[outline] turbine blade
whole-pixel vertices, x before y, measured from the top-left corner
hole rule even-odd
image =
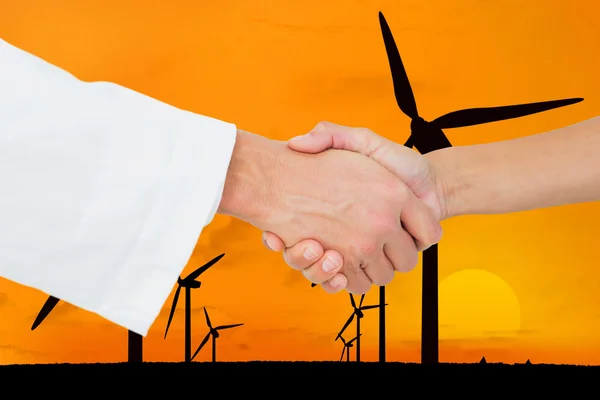
[[[339,339],[343,333],[352,322],[354,318],[355,314],[356,313],[352,313],[348,320],[347,320],[345,324],[341,330],[336,338],[336,341],[338,337]]]
[[[206,319],[207,326],[212,329],[212,327],[210,319],[206,309],[206,307],[204,307],[204,311]]]
[[[412,133],[407,140],[404,145],[406,147],[411,148],[413,147],[414,139]]]
[[[399,107],[403,113],[412,119],[419,117],[413,92],[404,66],[391,31],[383,14],[379,11],[379,21],[390,67],[396,100]]]
[[[241,324],[225,325],[216,327],[215,330],[219,330],[228,329],[244,325],[242,322]]]
[[[358,339],[358,337],[362,336],[362,333],[352,339],[349,343],[348,341],[348,345],[351,344]]]
[[[175,294],[169,316],[168,321],[165,332],[164,338],[166,338],[168,331],[174,315],[176,307],[180,294],[182,286],[180,285],[179,284]]]
[[[380,305],[368,305],[370,306],[366,306],[360,307],[360,310],[365,310],[377,308],[380,308]]]
[[[356,304],[353,296],[351,293],[349,293],[351,304],[353,308],[356,308]]]
[[[204,265],[200,267],[187,276],[184,280],[189,282],[194,280],[197,278],[204,272],[219,261],[225,254],[225,253],[222,254],[216,257]]]
[[[53,296],[49,296],[49,297],[44,304],[41,309],[37,316],[32,325],[31,330],[35,330],[43,321],[45,319],[58,303],[61,300]]]
[[[318,285],[314,283],[311,283],[311,287],[314,287]]]
[[[359,305],[359,309],[362,305],[365,297],[365,294],[363,294],[360,299]]]
[[[570,99],[555,100],[549,101],[506,106],[479,108],[474,108],[451,112],[432,121],[431,124],[440,129],[446,129],[476,125],[505,120],[517,118],[546,111],[557,108],[563,107],[583,101],[583,98],[572,98]]]
[[[340,362],[342,361],[345,354],[346,348],[345,344],[344,346],[341,354],[340,361]]]
[[[210,336],[210,331],[209,331],[195,352],[191,358],[192,361],[204,346],[208,341]]]

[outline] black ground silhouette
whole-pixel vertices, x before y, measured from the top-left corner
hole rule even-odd
[[[582,383],[595,384],[600,374],[600,366],[501,364],[490,363],[484,364],[417,364],[366,362],[211,362],[145,363],[17,365],[0,367],[0,377],[5,393],[12,382],[15,387],[28,393],[38,388],[43,391],[45,396],[55,390],[58,394],[96,392],[105,389],[112,394],[125,392],[130,388],[137,391],[167,389],[172,396],[190,392],[194,387],[196,394],[207,385],[221,391],[226,390],[228,394],[240,389],[245,395],[252,394],[276,393],[282,396],[303,391],[313,394],[327,392],[336,394],[349,393],[356,397],[361,392],[370,397],[378,393],[408,394],[407,387],[416,386],[422,391],[438,392],[440,388],[443,394],[475,392],[478,396],[503,389],[522,394],[529,389],[537,394],[545,389],[555,391],[558,386],[565,386],[571,395],[583,387]],[[23,386],[23,382],[36,382],[32,385]],[[425,383],[435,379],[435,384]]]

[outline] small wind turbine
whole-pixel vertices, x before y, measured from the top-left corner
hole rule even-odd
[[[244,324],[223,325],[221,326],[213,327],[210,320],[206,307],[204,307],[204,311],[206,319],[207,326],[209,327],[209,331],[193,355],[192,361],[208,341],[210,336],[212,336],[212,362],[216,362],[216,340],[220,335],[218,331],[232,328],[244,325]]]
[[[393,88],[397,103],[401,111],[411,119],[410,125],[411,133],[404,145],[410,148],[414,147],[422,154],[452,146],[442,129],[446,129],[470,126],[522,117],[581,102],[584,98],[574,98],[524,104],[495,107],[465,109],[448,113],[431,121],[427,121],[419,115],[411,85],[391,31],[383,14],[379,11],[379,21],[392,77]],[[439,356],[438,305],[438,245],[436,244],[424,251],[422,261],[422,335],[421,358],[422,363],[438,363]],[[385,345],[385,315],[380,316],[380,347]],[[380,304],[385,304],[385,288],[383,285],[380,289]],[[380,351],[380,358],[385,356],[384,346]]]
[[[143,362],[143,337],[135,332],[128,330],[128,362]],[[35,330],[44,320],[61,300],[53,296],[49,296],[49,297],[42,307],[32,325],[31,330]]]
[[[353,312],[352,313],[337,336],[336,340],[341,337],[346,328],[350,325],[356,316],[356,326],[357,330],[356,337],[356,362],[360,362],[360,321],[364,316],[363,311],[380,307],[380,305],[376,305],[362,306],[365,294],[361,296],[358,308],[355,302],[353,295],[349,293],[350,297],[350,301],[353,308]],[[387,304],[382,305],[387,307]]]
[[[343,359],[345,353],[346,355],[346,361],[349,362],[350,360],[350,347],[354,347],[353,342],[357,340],[358,336],[352,339],[348,342],[346,342],[344,338],[340,335],[339,337],[342,341],[344,345],[341,355],[340,359],[340,363]]]
[[[185,278],[178,277],[178,287],[175,293],[164,337],[165,339],[174,315],[175,311],[182,287],[185,288],[185,350],[185,362],[191,362],[191,290],[200,288],[201,282],[195,280],[200,276],[200,275],[220,260],[225,254],[221,254],[210,261],[206,264],[200,267],[191,273]]]

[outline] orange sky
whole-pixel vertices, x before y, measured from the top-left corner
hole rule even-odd
[[[0,37],[74,73],[84,80],[110,80],[189,110],[236,123],[242,129],[281,140],[307,131],[323,118],[345,125],[367,126],[390,139],[403,143],[409,134],[409,120],[397,108],[376,12],[383,11],[392,29],[408,71],[422,116],[429,119],[460,108],[500,105],[584,96],[584,103],[522,119],[446,131],[454,146],[507,139],[546,131],[598,115],[600,86],[599,24],[600,3],[587,0],[471,1],[366,0],[210,1],[175,0],[170,2],[131,0],[86,1],[0,0]],[[600,364],[600,274],[596,260],[600,202],[498,216],[467,216],[444,222],[445,235],[440,245],[440,361],[473,362],[485,356],[488,361]],[[263,249],[259,230],[239,221],[219,216],[204,231],[185,273],[223,252],[227,255],[205,275],[202,288],[194,293],[193,348],[207,332],[200,308],[207,306],[215,324],[246,323],[243,327],[224,332],[219,340],[218,360],[338,360],[342,344],[332,341],[351,311],[347,294],[327,295],[319,288],[311,289],[302,276],[286,267],[280,255]],[[0,364],[48,362],[109,362],[126,360],[126,331],[94,315],[62,303],[34,333],[28,329],[47,295],[0,279]],[[411,273],[398,276],[388,287],[388,361],[419,361],[421,266]],[[162,339],[171,298],[145,340],[144,357],[146,361],[177,361],[183,359],[183,314],[177,313],[167,340]],[[377,360],[377,311],[365,312],[361,358],[366,361]],[[366,304],[377,302],[376,288],[367,295]],[[210,354],[203,350],[198,359],[208,361]]]

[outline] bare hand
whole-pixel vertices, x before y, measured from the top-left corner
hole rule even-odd
[[[399,144],[390,141],[364,128],[351,128],[325,122],[317,125],[309,134],[290,140],[287,145],[293,150],[308,153],[318,153],[330,148],[346,150],[359,153],[372,159],[386,168],[402,180],[415,196],[434,215],[437,222],[444,218],[445,210],[441,185],[436,176],[435,170],[425,157]],[[316,238],[301,241],[292,247],[286,248],[280,238],[270,232],[264,232],[263,239],[266,246],[275,251],[284,250],[284,259],[293,268],[301,270],[307,279],[314,283],[320,283],[327,292],[334,293],[347,287],[346,269],[324,270],[323,263],[327,257],[332,257],[343,263],[343,258],[341,254],[331,249],[325,252],[323,246]],[[425,239],[419,225],[406,225],[401,226],[416,240],[415,251],[421,251],[438,242],[441,237],[441,227],[436,236]],[[416,265],[416,255],[410,255],[415,262],[409,267],[395,268],[399,271],[406,272]],[[387,280],[377,280],[376,284],[385,285],[393,278],[393,274],[386,274]],[[386,253],[397,254],[399,250],[394,251],[387,246]],[[404,200],[399,197],[394,200],[399,204]],[[404,207],[404,217],[409,211]],[[307,254],[312,254],[313,258],[306,258]],[[421,210],[421,208],[412,207],[412,209]]]

